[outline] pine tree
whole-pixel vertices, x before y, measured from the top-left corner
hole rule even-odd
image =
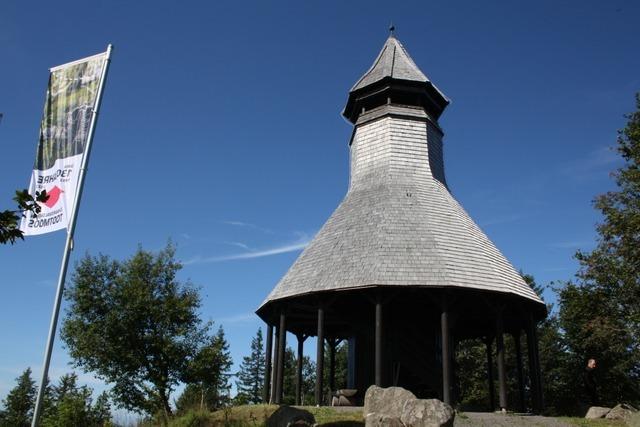
[[[5,427],[16,427],[29,426],[30,424],[33,411],[33,407],[35,403],[36,390],[35,383],[31,377],[31,369],[27,368],[16,380],[17,384],[9,393],[3,402],[5,408],[0,419],[0,426]]]
[[[187,385],[176,403],[178,410],[183,411],[194,408],[216,410],[226,406],[229,402],[229,380],[232,361],[223,328],[219,327],[217,333],[211,338],[209,343],[200,349],[187,368],[187,374],[185,378]]]
[[[263,340],[262,329],[258,329],[256,336],[251,340],[251,351],[250,355],[244,357],[237,375],[239,380],[236,383],[238,394],[243,396],[246,403],[259,404],[262,400],[262,393],[264,384],[265,368],[265,355],[263,347]]]
[[[613,174],[618,189],[599,196],[594,201],[595,208],[603,214],[603,221],[597,225],[598,238],[596,248],[589,253],[578,251],[576,257],[580,264],[576,282],[568,283],[559,293],[560,307],[559,319],[570,354],[575,378],[573,386],[576,390],[582,389],[581,374],[588,358],[598,359],[597,375],[601,404],[613,404],[623,401],[640,403],[640,303],[640,94],[636,94],[636,112],[626,116],[628,120],[626,127],[618,133],[617,150],[625,163]]]

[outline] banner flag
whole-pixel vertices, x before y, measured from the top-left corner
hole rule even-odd
[[[42,209],[36,218],[30,211],[21,220],[20,230],[26,235],[35,235],[47,233],[68,227],[74,206],[81,164],[87,141],[93,113],[96,103],[107,52],[62,65],[51,69],[35,162],[28,192],[35,197],[36,191],[46,190],[49,197],[45,203],[39,203]]]

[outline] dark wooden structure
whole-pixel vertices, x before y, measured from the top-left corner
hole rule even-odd
[[[272,332],[275,328],[275,344],[267,362],[267,371],[273,359],[272,375],[266,377],[265,401],[282,403],[283,363],[287,332],[298,338],[298,361],[302,357],[304,340],[311,335],[317,337],[315,398],[318,405],[328,403],[323,395],[324,343],[345,340],[349,343],[348,388],[359,389],[361,399],[369,385],[406,387],[420,397],[435,397],[454,404],[455,345],[462,340],[480,338],[487,344],[488,376],[492,409],[507,409],[504,334],[526,335],[530,378],[529,382],[533,411],[539,411],[543,405],[535,324],[546,316],[545,305],[451,195],[445,181],[441,130],[438,119],[449,101],[418,68],[398,40],[391,34],[373,65],[351,90],[343,115],[355,125],[349,146],[351,151],[351,177],[349,191],[338,208],[256,312],[268,324],[267,347],[271,350]],[[521,347],[517,339],[517,353],[520,411],[526,407]],[[493,394],[493,344],[497,367],[498,401]],[[329,387],[334,388],[332,361]],[[300,387],[296,391],[296,402],[300,402]],[[297,374],[300,385],[301,368],[299,364]]]

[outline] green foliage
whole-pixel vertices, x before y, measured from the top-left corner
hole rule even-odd
[[[293,350],[287,346],[285,353],[285,364],[283,383],[283,404],[291,405],[295,404],[297,374],[297,358]],[[314,392],[315,388],[315,363],[311,361],[308,356],[303,356],[302,363],[302,385],[301,389],[302,405],[309,405],[315,404]]]
[[[206,410],[216,410],[229,404],[229,387],[230,369],[232,365],[232,361],[229,350],[229,346],[226,340],[223,329],[220,327],[215,335],[208,340],[207,344],[202,347],[188,365],[185,379],[187,386],[176,402],[176,407],[182,412],[191,409]]]
[[[4,409],[0,414],[0,427],[16,427],[29,426],[33,412],[33,408],[35,403],[36,391],[35,383],[31,377],[31,369],[27,368],[16,380],[17,384],[9,393],[3,402]]]
[[[61,376],[58,384],[53,386],[47,386],[44,397],[43,406],[43,412],[40,419],[40,426],[45,427],[75,426],[90,427],[102,427],[110,425],[110,404],[106,393],[102,393],[96,400],[94,405],[92,397],[93,390],[86,386],[78,386],[76,373]],[[0,427],[17,427],[30,426],[35,404],[36,390],[35,383],[31,379],[31,371],[28,367],[21,376],[17,378],[17,385],[9,393],[4,402],[5,410],[0,417]]]
[[[323,396],[328,396],[330,392],[333,392],[337,390],[346,388],[347,382],[347,369],[348,345],[346,341],[343,341],[335,346],[335,362],[334,367],[335,371],[334,376],[335,380],[334,389],[330,391],[330,382],[329,378],[330,372],[329,368],[330,364],[330,343],[325,341],[324,356],[323,383],[324,392]],[[331,402],[327,402],[328,405]]]
[[[0,244],[4,244],[9,243],[14,244],[18,238],[24,240],[23,232],[18,229],[20,218],[30,211],[35,216],[40,213],[41,207],[38,203],[43,203],[47,201],[49,197],[44,189],[42,192],[36,192],[36,197],[31,196],[26,189],[15,191],[14,201],[18,204],[18,210],[10,210],[0,211]]]
[[[559,320],[570,355],[571,366],[576,375],[584,369],[587,359],[594,358],[598,361],[597,376],[600,398],[604,404],[614,404],[621,401],[640,402],[640,235],[640,135],[640,93],[636,97],[637,112],[627,115],[627,126],[618,134],[617,149],[625,164],[614,173],[618,189],[596,197],[594,206],[603,214],[603,221],[597,226],[598,240],[596,248],[589,253],[578,251],[576,257],[580,265],[576,283],[568,283],[559,291],[560,309]],[[576,390],[581,388],[580,380],[575,380],[573,386]]]
[[[101,394],[96,401],[94,406],[92,396],[93,390],[86,386],[77,386],[77,375],[74,373],[64,375],[60,379],[58,385],[52,387],[48,397],[48,403],[44,412],[40,425],[44,427],[74,426],[99,427],[108,424],[111,417],[109,401],[105,393]]]
[[[237,375],[238,379],[236,383],[238,394],[236,400],[245,404],[250,403],[257,404],[262,402],[262,394],[264,385],[265,367],[265,355],[263,347],[263,340],[262,329],[258,329],[256,335],[251,342],[251,351],[250,355],[244,357]]]
[[[194,378],[192,363],[202,357],[211,341],[208,335],[209,325],[202,323],[197,312],[200,305],[199,293],[193,287],[177,280],[176,275],[181,266],[174,258],[175,248],[169,243],[166,248],[156,254],[139,249],[129,260],[117,261],[103,255],[95,257],[87,255],[77,264],[66,298],[69,304],[61,335],[76,366],[93,373],[111,385],[114,403],[119,407],[152,415],[160,411],[166,419],[171,413],[170,394],[180,381]]]

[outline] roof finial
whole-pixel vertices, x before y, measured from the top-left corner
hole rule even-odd
[[[394,36],[395,26],[394,27],[393,22],[391,22],[389,27],[390,35],[390,36]]]

